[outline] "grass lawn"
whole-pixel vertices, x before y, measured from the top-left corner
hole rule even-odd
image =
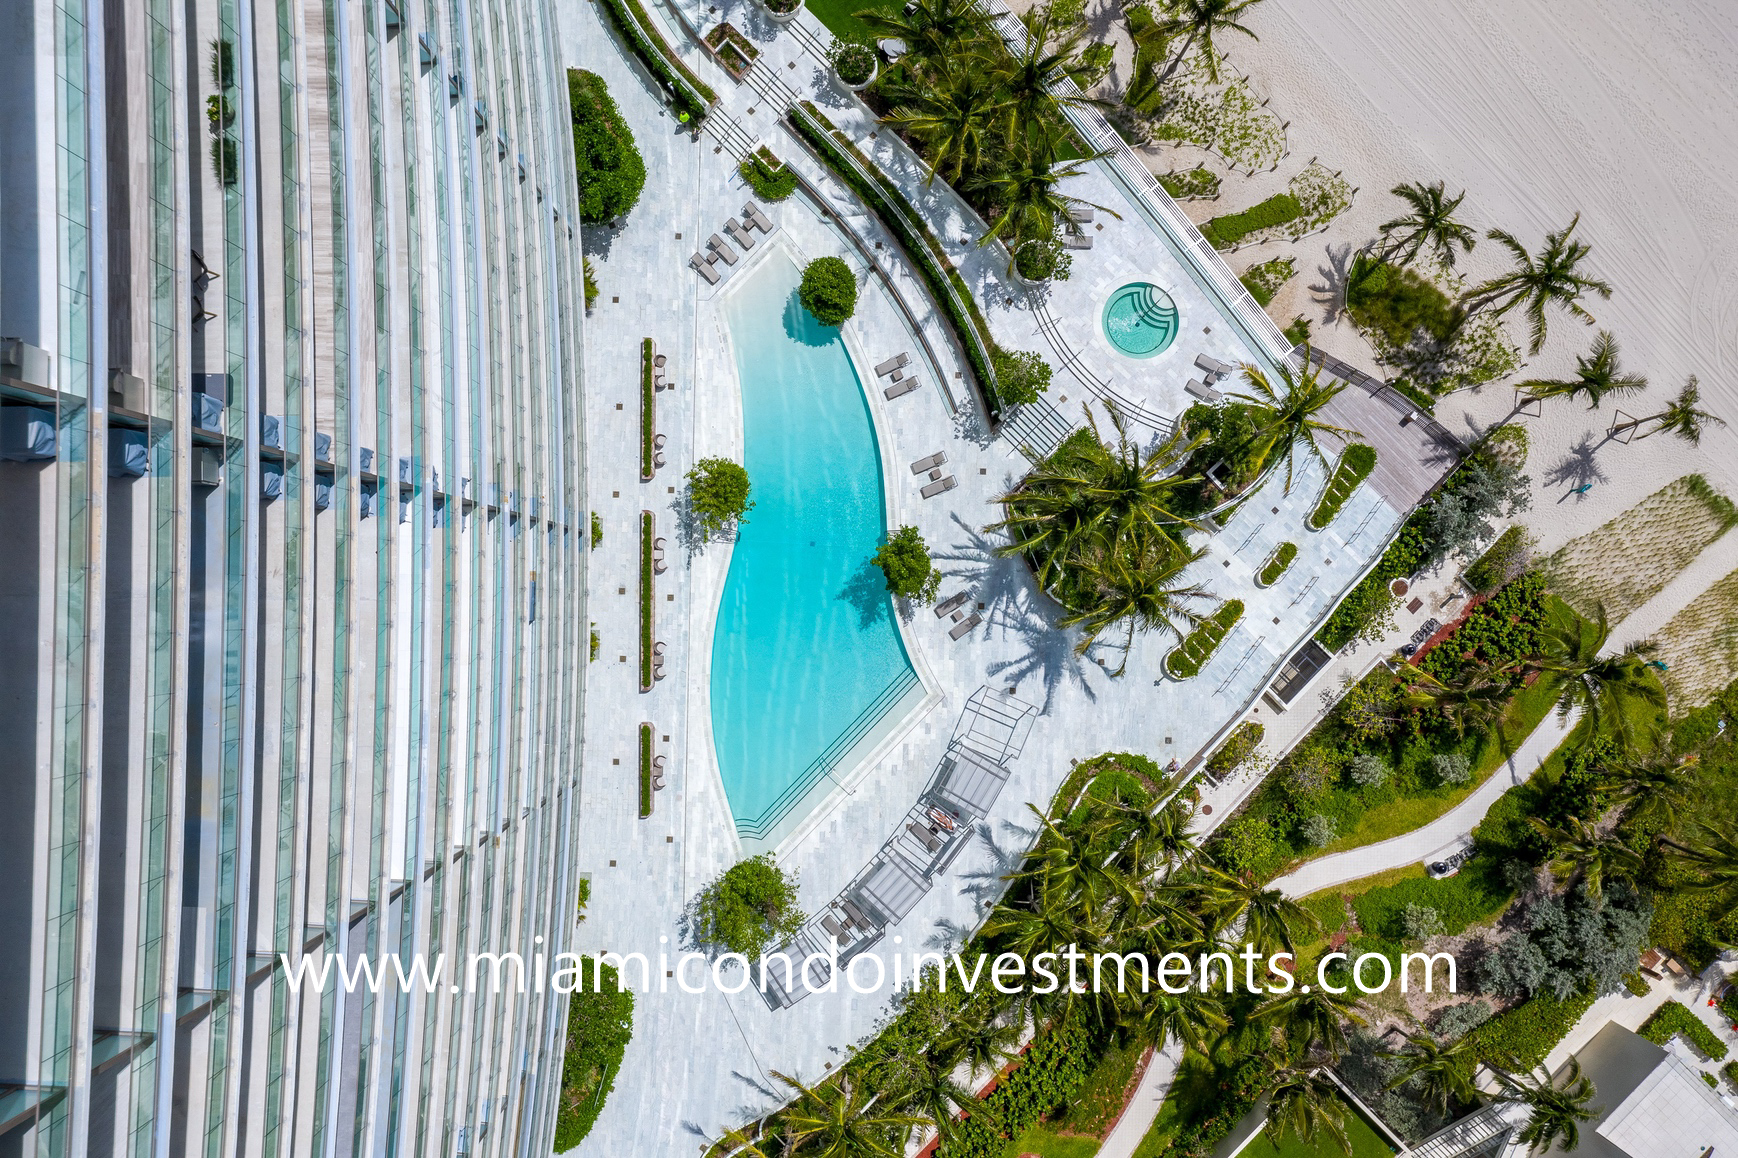
[[[1276,1142],[1269,1131],[1262,1131],[1242,1153],[1256,1158],[1344,1158],[1343,1153],[1331,1139],[1319,1133],[1314,1143],[1307,1143],[1289,1130]],[[1396,1152],[1362,1117],[1348,1108],[1345,1118],[1345,1130],[1351,1146],[1351,1158],[1391,1158]]]
[[[1556,694],[1542,679],[1514,695],[1500,727],[1500,742],[1496,737],[1479,745],[1471,780],[1463,786],[1438,788],[1385,802],[1382,807],[1366,810],[1353,827],[1320,850],[1317,857],[1374,843],[1421,828],[1451,810],[1496,772],[1553,709]]]
[[[1113,1046],[1104,1053],[1070,1104],[1063,1125],[1073,1133],[1102,1137],[1120,1114],[1144,1046],[1131,1044]]]
[[[806,0],[807,9],[840,39],[852,39],[873,42],[873,35],[865,24],[856,18],[856,12],[873,9],[878,9],[891,13],[898,13],[900,5],[890,0]]]
[[[1007,1152],[1014,1155],[1030,1153],[1038,1155],[1042,1158],[1094,1158],[1100,1148],[1100,1142],[1092,1138],[1060,1135],[1044,1124],[1038,1122],[1014,1142]]]

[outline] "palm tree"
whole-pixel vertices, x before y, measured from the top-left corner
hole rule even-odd
[[[1104,922],[1089,917],[1059,888],[1048,888],[1041,884],[1034,888],[1030,897],[999,903],[991,912],[982,929],[984,936],[1003,950],[1017,953],[1026,958],[1072,943],[1096,943],[1104,936]]]
[[[1287,363],[1277,366],[1278,386],[1271,382],[1265,372],[1253,365],[1244,366],[1244,376],[1251,392],[1231,395],[1266,410],[1258,439],[1259,457],[1264,463],[1283,444],[1287,467],[1285,492],[1289,494],[1293,481],[1296,455],[1299,448],[1326,463],[1326,457],[1316,440],[1320,434],[1331,434],[1344,438],[1360,437],[1360,432],[1322,422],[1316,416],[1346,387],[1344,382],[1321,383],[1321,367],[1310,358],[1310,350],[1305,346],[1302,374],[1294,372]]]
[[[1593,1083],[1583,1075],[1579,1061],[1571,1056],[1560,1081],[1553,1081],[1548,1072],[1541,1070],[1542,1076],[1518,1076],[1499,1071],[1498,1076],[1507,1091],[1506,1100],[1526,1103],[1531,1111],[1528,1121],[1515,1136],[1516,1141],[1527,1143],[1530,1153],[1544,1153],[1557,1144],[1565,1152],[1575,1150],[1579,1144],[1579,1124],[1596,1119],[1602,1107],[1589,1108],[1587,1104],[1596,1094]]]
[[[1160,538],[1179,543],[1181,530],[1199,525],[1181,513],[1180,502],[1201,479],[1176,471],[1195,446],[1178,431],[1149,452],[1128,435],[1125,420],[1113,406],[1109,410],[1115,438],[1106,444],[1089,409],[1088,418],[1094,438],[1083,439],[1038,464],[1013,490],[999,498],[1009,516],[986,530],[1011,532],[1012,543],[997,550],[1003,557],[1029,553],[1035,562],[1039,584],[1049,589],[1090,544],[1133,549]]]
[[[1283,949],[1291,953],[1295,947],[1295,932],[1316,929],[1317,923],[1307,910],[1276,888],[1270,888],[1261,882],[1214,870],[1217,900],[1215,917],[1218,929],[1230,929],[1241,919],[1243,939],[1267,954]]]
[[[1217,32],[1236,31],[1258,41],[1256,34],[1237,21],[1260,0],[1167,0],[1164,14],[1154,22],[1154,35],[1169,40],[1181,35],[1184,39],[1181,46],[1154,83],[1155,87],[1162,86],[1176,70],[1191,48],[1199,41],[1212,83],[1219,83],[1218,56],[1213,40]]]
[[[1292,1068],[1280,1072],[1270,1090],[1266,1118],[1268,1131],[1277,1139],[1290,1129],[1306,1144],[1313,1143],[1319,1133],[1325,1133],[1343,1153],[1350,1155],[1351,1147],[1344,1128],[1344,1105],[1333,1082],[1316,1070]]]
[[[911,1059],[909,1064],[901,1069],[897,1086],[899,1108],[918,1111],[933,1125],[944,1140],[951,1139],[956,1131],[960,1112],[973,1105],[977,1100],[974,1094],[954,1080],[951,1066],[945,1065],[926,1054],[919,1054]]]
[[[1605,609],[1601,604],[1592,623],[1578,619],[1546,628],[1543,653],[1529,662],[1553,682],[1557,690],[1559,715],[1564,718],[1579,709],[1589,722],[1589,741],[1606,728],[1627,747],[1632,746],[1633,734],[1631,715],[1646,711],[1655,716],[1666,708],[1665,694],[1656,676],[1646,666],[1645,657],[1657,650],[1658,644],[1651,640],[1632,643],[1613,656],[1600,655],[1611,635]],[[1650,723],[1647,732],[1651,735],[1658,728]]]
[[[1453,215],[1465,198],[1465,190],[1452,199],[1445,196],[1445,182],[1439,181],[1429,186],[1419,183],[1397,185],[1390,191],[1411,206],[1411,213],[1387,222],[1378,228],[1387,240],[1380,257],[1385,261],[1397,258],[1401,265],[1411,265],[1426,246],[1446,265],[1452,267],[1455,263],[1457,246],[1462,252],[1470,252],[1476,244],[1476,236],[1471,228],[1456,220]]]
[[[1387,1054],[1402,1063],[1402,1069],[1387,1087],[1392,1090],[1416,1078],[1420,1083],[1424,1099],[1441,1114],[1447,1115],[1455,1103],[1470,1105],[1479,1099],[1471,1077],[1477,1063],[1473,1053],[1474,1041],[1469,1035],[1444,1046],[1428,1031],[1408,1035],[1405,1049]]]
[[[882,120],[909,132],[926,144],[932,166],[927,182],[932,183],[938,172],[956,181],[969,169],[976,170],[1008,98],[982,63],[967,57],[947,58],[936,73],[901,89],[898,103]]]
[[[1681,864],[1696,873],[1698,878],[1682,886],[1684,891],[1710,899],[1713,912],[1728,911],[1738,906],[1738,824],[1729,820],[1720,825],[1705,825],[1693,836],[1682,840],[1668,839],[1663,842]]]
[[[1320,1046],[1333,1061],[1338,1061],[1348,1047],[1345,1023],[1364,1025],[1364,1020],[1358,1011],[1359,997],[1354,993],[1335,994],[1323,988],[1306,988],[1276,997],[1259,1008],[1253,1016],[1257,1020],[1282,1030],[1293,1057],[1305,1059],[1313,1047]]]
[[[1037,844],[1027,859],[1027,866],[1009,877],[1014,881],[1031,880],[1044,889],[1068,898],[1078,909],[1084,921],[1089,924],[1119,902],[1131,906],[1138,900],[1138,884],[1123,871],[1113,854],[1121,839],[1121,831],[1102,809],[1091,808],[1054,820],[1029,803],[1027,807],[1039,820],[1041,830]]]
[[[1642,867],[1643,857],[1613,833],[1601,833],[1596,822],[1588,822],[1578,817],[1570,818],[1566,827],[1555,827],[1536,817],[1528,817],[1529,823],[1549,841],[1555,850],[1551,868],[1561,876],[1577,877],[1589,895],[1597,897],[1602,891],[1604,881],[1611,877],[1634,877]]]
[[[1193,989],[1174,995],[1155,987],[1145,994],[1130,989],[1128,1006],[1122,1016],[1122,1027],[1141,1041],[1162,1052],[1171,1041],[1203,1055],[1229,1024],[1222,999]]]
[[[970,1075],[993,1074],[1015,1055],[1021,1042],[1023,1024],[1022,1020],[1005,1018],[999,1010],[983,1002],[972,1004],[952,1021],[935,1043],[933,1054],[938,1064],[950,1070],[964,1063]]]
[[[862,1088],[842,1074],[837,1083],[812,1087],[775,1070],[772,1075],[800,1095],[784,1112],[781,1125],[788,1149],[799,1149],[810,1158],[903,1158],[905,1145],[913,1130],[924,1124],[925,1118],[880,1110],[875,1105],[878,1096],[866,1096]]]
[[[1653,821],[1656,830],[1676,830],[1681,811],[1689,801],[1694,781],[1687,766],[1663,744],[1642,753],[1628,753],[1609,765],[1605,782],[1616,802],[1627,807],[1629,817]]]
[[[1648,381],[1644,375],[1623,373],[1619,363],[1620,353],[1618,344],[1611,332],[1601,330],[1587,356],[1577,356],[1577,368],[1574,377],[1560,380],[1535,379],[1520,383],[1517,388],[1532,398],[1547,400],[1558,398],[1587,398],[1589,409],[1597,408],[1607,394],[1625,394],[1645,389]]]
[[[1025,240],[1052,238],[1072,209],[1087,206],[1118,216],[1113,210],[1060,192],[1061,181],[1085,174],[1082,164],[1106,156],[1107,152],[1058,164],[1059,143],[1045,138],[1029,146],[1009,163],[974,176],[967,184],[970,191],[982,193],[1001,210],[978,243],[983,245],[998,237],[1004,239],[1011,256]]]
[[[1538,354],[1546,337],[1545,305],[1554,304],[1593,324],[1592,315],[1579,303],[1583,294],[1594,293],[1609,299],[1613,288],[1605,281],[1579,273],[1578,266],[1591,250],[1588,244],[1570,240],[1579,220],[1578,212],[1566,229],[1546,235],[1544,248],[1535,257],[1507,231],[1493,229],[1486,235],[1511,250],[1516,268],[1473,288],[1462,300],[1470,314],[1495,305],[1499,317],[1524,303],[1531,334],[1530,353]]]
[[[1697,447],[1704,432],[1704,424],[1709,423],[1724,427],[1726,422],[1717,415],[1699,408],[1699,381],[1695,375],[1690,375],[1678,395],[1657,413],[1616,425],[1611,429],[1614,436],[1621,431],[1635,429],[1644,423],[1653,422],[1655,427],[1638,436],[1644,438],[1663,432],[1672,434]]]
[[[1103,631],[1120,622],[1127,626],[1122,662],[1110,675],[1119,676],[1124,673],[1136,631],[1160,629],[1180,639],[1203,618],[1192,605],[1215,599],[1200,583],[1185,582],[1182,576],[1186,569],[1206,555],[1206,547],[1184,553],[1167,541],[1138,543],[1131,548],[1094,544],[1076,561],[1079,573],[1076,589],[1083,606],[1057,620],[1060,627],[1082,626],[1084,634],[1075,651],[1081,655],[1091,648]]]
[[[1163,807],[1151,810],[1130,809],[1129,829],[1132,862],[1143,867],[1152,863],[1157,870],[1168,873],[1192,859],[1198,851],[1199,841],[1191,829],[1192,818],[1177,799],[1173,798]]]
[[[1027,11],[1020,18],[1028,34],[1024,47],[1009,47],[1007,52],[991,58],[995,74],[1010,98],[1004,129],[1005,139],[1018,140],[1022,128],[1034,134],[1054,133],[1059,127],[1051,114],[1058,106],[1097,106],[1106,103],[1077,90],[1071,91],[1062,82],[1085,75],[1078,56],[1082,35],[1079,30],[1065,29],[1058,36],[1058,26],[1049,7]]]
[[[909,53],[920,61],[930,61],[955,56],[960,45],[971,41],[983,33],[986,23],[982,11],[970,0],[918,0],[902,10],[893,8],[876,8],[860,11],[854,14],[878,39],[896,39],[905,43]]]
[[[1465,664],[1446,680],[1440,679],[1419,668],[1413,668],[1406,673],[1410,683],[1401,701],[1411,707],[1429,708],[1439,711],[1462,737],[1469,731],[1485,733],[1493,729],[1504,716],[1513,691],[1513,667],[1473,660]]]

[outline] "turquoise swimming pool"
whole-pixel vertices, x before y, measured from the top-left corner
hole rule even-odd
[[[878,445],[861,384],[838,330],[819,325],[796,300],[800,273],[788,256],[773,252],[729,298],[725,308],[741,386],[745,459],[755,505],[735,544],[715,625],[711,672],[711,717],[716,754],[736,825],[743,836],[764,838],[786,819],[797,819],[802,802],[918,682],[897,629],[880,573],[867,563],[886,527]]]
[[[1150,283],[1136,282],[1125,285],[1112,294],[1104,307],[1102,321],[1106,337],[1116,349],[1130,357],[1141,359],[1155,356],[1170,346],[1179,329],[1179,314],[1173,301],[1164,290]]]

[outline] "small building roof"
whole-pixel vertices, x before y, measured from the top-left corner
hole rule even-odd
[[[1593,1103],[1601,1115],[1581,1129],[1577,1158],[1700,1158],[1738,1154],[1738,1118],[1703,1081],[1697,1071],[1672,1054],[1615,1023],[1607,1023],[1576,1056],[1597,1091]],[[1566,1154],[1559,1144],[1549,1154]]]

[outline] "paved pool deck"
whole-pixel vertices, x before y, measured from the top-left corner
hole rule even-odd
[[[878,948],[884,955],[954,944],[978,923],[1003,874],[1032,838],[1027,802],[1047,802],[1076,760],[1112,749],[1187,762],[1248,712],[1276,670],[1376,556],[1405,513],[1374,485],[1362,486],[1326,531],[1303,527],[1325,478],[1318,463],[1302,464],[1289,495],[1275,476],[1210,538],[1197,574],[1219,597],[1244,599],[1247,613],[1195,679],[1171,681],[1159,669],[1169,641],[1140,636],[1119,679],[1120,648],[1103,645],[1083,657],[1021,562],[993,557],[999,539],[981,529],[1001,516],[993,503],[1028,467],[1012,439],[992,436],[959,354],[891,240],[777,123],[758,88],[736,84],[681,33],[669,9],[654,9],[667,37],[722,96],[719,114],[799,168],[816,192],[761,207],[776,226],[713,288],[687,267],[689,256],[751,197],[719,137],[678,126],[635,61],[622,52],[591,2],[566,0],[559,5],[565,62],[600,73],[633,129],[648,168],[646,192],[621,229],[587,228],[586,242],[602,291],[586,329],[588,492],[606,533],[591,561],[591,611],[601,646],[589,671],[580,867],[593,878],[592,899],[577,939],[581,950],[647,953],[652,991],[638,995],[633,1040],[608,1103],[580,1154],[693,1155],[721,1131],[783,1103],[773,1071],[818,1080],[875,1030],[888,994],[818,993],[776,1012],[754,993],[686,995],[668,975],[684,945],[684,911],[702,885],[742,856],[765,848],[797,875],[811,911],[849,882],[893,831],[935,770],[971,694],[987,687],[1033,705],[1038,716],[1005,790],[965,851]],[[691,544],[682,531],[683,474],[702,456],[741,457],[742,423],[735,364],[720,303],[755,262],[778,249],[802,260],[835,253],[858,269],[864,292],[843,336],[865,380],[875,361],[909,350],[924,388],[889,402],[872,386],[868,403],[881,448],[889,525],[917,525],[947,575],[943,596],[967,589],[984,622],[957,642],[928,607],[907,608],[900,626],[924,693],[876,742],[768,846],[739,840],[712,752],[708,702],[712,623],[729,564],[729,543]],[[1102,297],[1129,280],[1158,280],[1190,317],[1208,308],[1169,253],[1132,213],[1109,221],[1050,300],[1065,342],[1090,353]],[[763,52],[755,66],[815,100],[943,219],[970,225],[940,183],[926,191],[911,156],[826,78],[794,34],[777,35],[759,11],[726,3],[708,21],[730,17]],[[981,294],[999,341],[1061,357],[991,251],[966,244],[957,251],[961,271]],[[652,510],[670,566],[655,584],[655,635],[666,647],[666,678],[642,695],[637,669],[637,519]],[[639,480],[639,341],[655,339],[675,388],[656,395],[666,463],[649,483]],[[1105,348],[1093,363],[1166,416],[1182,410],[1181,368],[1120,360]],[[647,721],[669,770],[650,819],[638,818],[635,733]],[[1227,327],[1202,320],[1211,331],[1174,347],[1187,362],[1202,348],[1229,362],[1251,357]],[[908,464],[941,450],[958,487],[924,501]],[[1253,575],[1275,545],[1290,538],[1300,555],[1274,588],[1258,588]],[[1051,402],[1074,423],[1089,391],[1059,370]],[[1374,400],[1358,422],[1398,421],[1390,408]],[[741,144],[721,118],[717,132]]]

